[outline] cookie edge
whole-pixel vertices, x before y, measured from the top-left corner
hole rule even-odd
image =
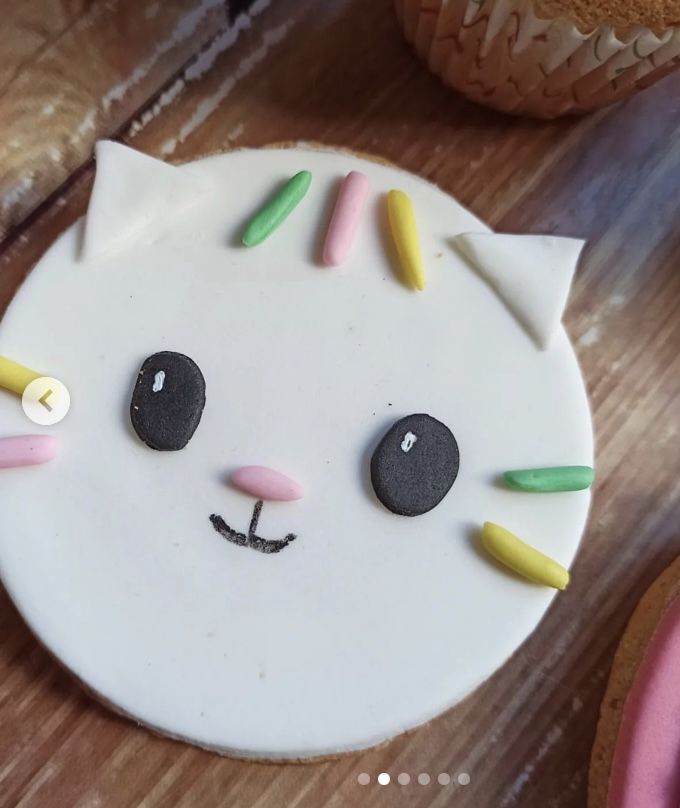
[[[648,646],[668,608],[680,595],[680,555],[660,574],[645,592],[635,608],[622,635],[615,653],[606,689],[602,701],[591,755],[588,779],[588,808],[607,808],[610,774],[626,701]]]

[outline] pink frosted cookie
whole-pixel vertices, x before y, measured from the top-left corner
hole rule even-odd
[[[589,787],[589,808],[676,808],[680,801],[680,693],[677,682],[680,671],[680,559],[677,559],[656,581],[643,597],[629,622],[616,654],[604,699],[592,756]]]

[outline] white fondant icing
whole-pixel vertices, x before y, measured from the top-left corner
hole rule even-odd
[[[409,431],[405,435],[402,441],[401,446],[402,451],[406,453],[410,451],[417,440],[417,436],[413,433]]]
[[[0,354],[49,371],[68,384],[73,403],[69,417],[50,429],[64,448],[52,464],[4,473],[0,490],[0,575],[31,628],[58,659],[108,703],[157,730],[217,750],[264,758],[295,758],[365,748],[427,720],[461,699],[506,660],[535,628],[555,592],[529,584],[486,561],[470,536],[486,520],[498,521],[567,566],[576,552],[589,505],[588,491],[531,497],[500,488],[493,481],[503,469],[593,462],[590,414],[581,376],[566,334],[560,329],[550,353],[538,352],[488,288],[446,244],[455,234],[485,227],[442,191],[412,175],[347,154],[297,150],[239,151],[194,163],[191,172],[214,179],[218,190],[176,221],[159,243],[125,249],[109,271],[92,272],[93,261],[78,261],[79,225],[64,233],[27,278],[0,325]],[[460,448],[460,475],[436,509],[413,519],[390,514],[375,498],[368,479],[371,452],[396,418],[427,412],[453,430]],[[129,418],[130,398],[142,359],[164,349],[191,355],[205,376],[207,400],[201,423],[188,446],[179,452],[153,452],[134,435]],[[298,539],[271,557],[227,541],[214,530],[208,516],[219,513],[232,528],[247,534],[255,501],[226,483],[234,469],[253,462],[280,469],[307,483],[304,500],[264,504],[256,533],[267,540],[295,533]],[[352,168],[367,173],[375,190],[351,260],[340,270],[320,270],[313,261],[329,196]],[[376,219],[385,192],[395,186],[410,194],[418,213],[429,288],[418,296],[398,282]],[[313,171],[313,185],[298,209],[270,239],[254,250],[234,246],[245,216],[284,178],[303,168]],[[16,399],[0,395],[0,416],[5,434],[24,434],[27,424]],[[131,194],[146,192],[147,177],[131,176]]]
[[[96,176],[86,217],[83,244],[83,258],[93,259],[125,249],[137,240],[148,243],[159,237],[172,225],[182,218],[186,211],[205,196],[207,189],[205,178],[194,177],[190,171],[179,169],[114,141],[99,141],[96,145]]]
[[[164,385],[165,377],[165,372],[161,370],[155,374],[152,389],[153,392],[158,392],[162,391]]]
[[[516,235],[485,233],[467,233],[457,237],[457,245],[485,279],[496,289],[499,295],[536,341],[541,350],[548,347],[559,328],[580,254],[585,242],[578,239],[539,235]]]

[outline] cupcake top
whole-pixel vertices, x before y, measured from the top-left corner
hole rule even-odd
[[[628,28],[640,25],[657,31],[671,28],[680,24],[680,0],[537,0],[538,16],[549,17],[562,16],[573,21],[581,30],[590,31],[600,25],[609,24],[617,28]]]

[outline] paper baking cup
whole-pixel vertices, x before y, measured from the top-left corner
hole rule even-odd
[[[639,25],[624,32],[605,24],[586,34],[566,19],[544,19],[537,17],[532,0],[396,0],[397,14],[407,39],[429,66],[445,83],[476,102],[507,112],[544,118],[552,118],[571,113],[583,113],[612,103],[648,86],[680,66],[680,27],[657,33]]]

